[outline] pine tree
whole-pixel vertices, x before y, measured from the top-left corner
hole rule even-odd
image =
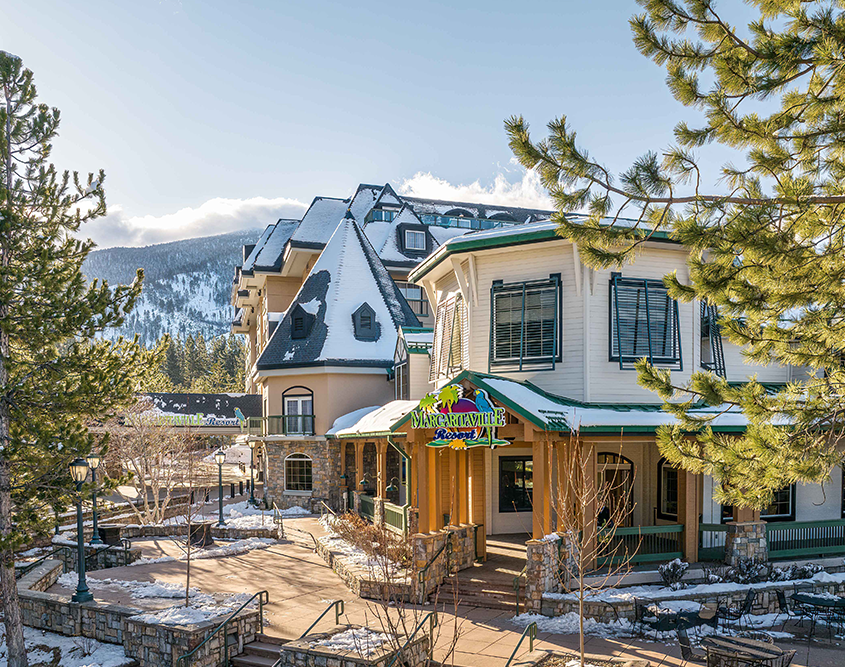
[[[774,492],[796,481],[823,482],[843,457],[835,450],[843,431],[845,370],[845,114],[841,108],[845,86],[845,14],[840,3],[787,0],[749,0],[759,14],[745,29],[738,29],[707,0],[637,0],[645,11],[630,21],[637,48],[666,70],[669,89],[679,102],[704,114],[700,128],[680,121],[675,127],[676,146],[643,155],[618,178],[577,144],[575,133],[564,116],[548,124],[549,138],[533,142],[526,122],[519,116],[505,121],[511,147],[524,167],[537,169],[556,205],[559,233],[578,243],[582,258],[595,267],[617,266],[632,259],[654,233],[666,233],[689,248],[690,284],[683,284],[674,273],[664,280],[673,297],[685,302],[696,300],[717,306],[722,335],[744,349],[751,362],[808,366],[813,375],[772,393],[754,380],[737,387],[710,373],[694,372],[690,383],[675,383],[670,372],[653,368],[643,359],[637,364],[640,384],[660,394],[665,408],[680,419],[680,425],[659,430],[659,450],[671,462],[721,481],[716,500],[746,507],[765,507]],[[739,406],[750,423],[742,438],[714,434],[706,421],[691,418],[689,408],[701,404]],[[702,173],[696,152],[711,143],[735,150],[740,168],[726,163],[719,174]],[[726,186],[714,193],[705,186],[718,176]],[[566,218],[566,212],[587,212],[584,223]],[[633,215],[637,224],[613,224],[616,217]]]
[[[122,340],[112,343],[94,337],[107,327],[120,325],[141,291],[141,272],[132,285],[113,288],[104,283],[87,284],[80,267],[94,244],[75,238],[82,223],[105,213],[104,172],[81,181],[77,173],[59,173],[49,161],[52,141],[59,127],[59,111],[37,103],[31,70],[23,69],[21,58],[0,52],[0,290],[0,559],[0,584],[9,666],[24,667],[27,662],[14,574],[14,552],[36,532],[47,530],[51,506],[64,507],[72,497],[67,464],[103,444],[85,429],[84,421],[104,418],[130,396],[146,359],[136,345]]]
[[[163,373],[167,377],[174,388],[181,387],[184,383],[184,376],[182,368],[182,357],[179,340],[166,336],[159,342],[165,349],[165,355],[162,368]]]

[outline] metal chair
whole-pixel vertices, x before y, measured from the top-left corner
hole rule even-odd
[[[796,613],[794,603],[792,609],[790,609],[789,603],[783,590],[776,590],[776,594],[778,606],[778,612],[775,619],[774,626],[780,615],[785,615],[781,630],[784,630],[786,622],[788,622],[791,618],[798,619],[803,623],[805,616],[802,609],[802,613]]]
[[[686,629],[679,624],[676,628],[676,633],[681,652],[682,659],[686,662],[706,662],[707,658],[706,654],[693,648]]]
[[[740,629],[743,630],[742,620],[746,615],[750,613],[754,602],[756,599],[756,590],[749,588],[744,601],[740,607],[720,606],[717,612],[717,616],[726,623],[737,621]]]
[[[646,637],[645,628],[648,627],[653,630],[656,638],[658,617],[649,610],[649,604],[641,602],[637,597],[633,599],[635,615],[634,622],[634,632],[637,637]]]

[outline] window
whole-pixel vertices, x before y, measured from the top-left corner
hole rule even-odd
[[[468,312],[459,293],[445,298],[438,303],[435,325],[434,350],[430,370],[430,379],[452,376],[456,371],[460,371],[468,361],[469,352],[468,327]]]
[[[600,527],[612,518],[618,521],[623,521],[622,525],[627,526],[631,524],[631,514],[633,510],[632,493],[634,478],[634,467],[632,461],[626,457],[613,453],[598,453],[596,457],[597,465],[598,481],[607,502],[605,507],[599,509],[598,522]]]
[[[700,320],[701,334],[701,364],[702,368],[709,370],[722,377],[726,377],[726,371],[722,339],[718,322],[718,314],[716,305],[708,305],[702,301],[700,305],[701,311]]]
[[[794,520],[794,502],[795,484],[790,486],[775,493],[772,503],[768,507],[761,511],[761,519],[772,520]]]
[[[296,453],[288,456],[285,460],[285,490],[295,492],[310,492],[313,490],[312,467],[312,460],[306,455],[300,453]]]
[[[388,222],[393,221],[397,214],[397,212],[393,210],[377,209],[373,209],[370,213],[368,217],[370,221],[379,221]]]
[[[612,275],[610,283],[610,360],[619,362],[620,369],[633,368],[633,363],[646,356],[652,364],[671,366],[678,370],[682,370],[678,304],[669,295],[662,281],[655,280],[624,278],[618,273]]]
[[[354,335],[357,340],[374,341],[379,338],[379,328],[376,319],[374,310],[365,302],[352,314]]]
[[[495,367],[514,367],[520,370],[527,365],[534,367],[546,365],[551,370],[560,358],[560,278],[555,276],[548,280],[509,284],[494,284],[491,293],[491,337],[490,366]]]
[[[533,459],[529,457],[499,457],[499,512],[517,512],[532,511],[533,485]]]
[[[394,377],[395,387],[395,400],[409,400],[409,365],[407,359],[405,361],[394,366],[395,378]]]
[[[303,387],[295,387],[288,390],[291,394],[283,393],[283,434],[290,435],[310,435],[314,433],[313,399],[313,393]]]
[[[658,464],[658,518],[666,520],[677,520],[678,516],[678,470],[672,467],[665,459],[661,459]]]
[[[406,282],[396,282],[397,286],[400,292],[408,303],[411,309],[416,315],[425,317],[429,315],[428,306],[428,302],[422,287]]]
[[[405,230],[405,249],[407,250],[426,251],[426,235],[424,231]]]

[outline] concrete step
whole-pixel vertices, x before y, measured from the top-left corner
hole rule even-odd
[[[229,659],[233,667],[273,667],[278,659],[278,657],[273,658],[255,655],[251,655],[245,653]]]
[[[259,641],[255,641],[244,646],[244,654],[278,658],[280,653],[281,645],[273,643],[267,643]]]
[[[272,636],[261,633],[257,633],[255,636],[255,641],[260,642],[266,644],[274,644],[280,646],[285,644],[292,640],[280,637]]]
[[[499,609],[503,610],[516,611],[516,599],[510,600],[506,600],[501,598],[481,596],[459,596],[458,600],[458,604],[467,606],[471,606],[492,609]]]

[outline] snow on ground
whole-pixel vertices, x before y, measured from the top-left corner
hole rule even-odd
[[[766,588],[771,586],[775,583],[790,583],[788,582],[764,582],[760,583],[746,584],[731,583],[701,584],[674,591],[667,587],[661,586],[639,586],[620,588],[609,588],[587,594],[586,598],[590,601],[613,602],[631,601],[635,598],[642,600],[646,600],[658,598],[683,597],[691,595],[698,596],[712,596],[745,591],[749,588]],[[833,574],[825,572],[819,572],[810,578],[801,580],[802,583],[815,583],[824,584],[845,582],[845,572]],[[563,600],[578,600],[578,593],[544,593],[542,597],[546,599]]]
[[[321,539],[330,550],[341,553],[346,560],[372,573],[381,574],[384,570],[386,561],[389,565],[389,573],[391,577],[397,574],[403,573],[403,570],[394,563],[382,558],[373,557],[360,548],[348,542],[334,532],[328,514],[321,519],[321,523],[329,534]]]
[[[192,548],[191,559],[196,560],[238,555],[257,549],[264,549],[276,544],[277,540],[266,538],[250,538],[234,541],[215,547],[204,549]],[[158,558],[141,558],[132,563],[127,567],[167,562],[178,560],[187,560],[187,554],[182,554],[177,558],[166,556]]]
[[[118,645],[101,643],[94,640],[77,637],[69,637],[25,627],[24,632],[30,667],[37,667],[42,664],[52,665],[56,648],[60,657],[57,667],[118,667],[134,663],[125,654],[122,646]],[[7,667],[7,649],[5,644],[4,629],[0,623],[0,667]]]
[[[89,588],[94,590],[113,589],[123,589],[129,592],[133,599],[157,598],[172,599],[185,599],[185,588],[182,584],[159,581],[148,582],[144,581],[89,577],[86,582]],[[73,589],[77,584],[77,575],[74,571],[61,575],[56,582],[62,586]],[[203,595],[198,588],[193,587],[190,591],[190,597],[198,597]]]
[[[389,644],[391,636],[386,634],[373,631],[366,628],[351,628],[351,629],[335,634],[323,640],[311,643],[310,647],[319,647],[337,651],[347,651],[358,654],[362,657],[368,657],[377,651],[385,644]]]
[[[253,507],[246,501],[224,505],[224,513],[225,529],[242,529],[251,528],[273,528],[273,512]],[[309,511],[300,507],[293,507],[278,511],[283,518],[293,518],[312,515]],[[188,521],[185,516],[178,516],[165,520],[165,525],[179,525],[184,524]],[[218,518],[215,513],[212,518]],[[194,518],[194,524],[198,520]]]
[[[189,606],[178,605],[154,612],[138,615],[131,618],[134,620],[146,623],[154,623],[166,625],[185,625],[201,623],[222,615],[230,614],[246,602],[252,596],[247,593],[240,593],[228,597],[221,602],[215,601],[211,595],[204,595],[204,599],[193,603]],[[255,606],[257,602],[253,601],[250,607]]]

